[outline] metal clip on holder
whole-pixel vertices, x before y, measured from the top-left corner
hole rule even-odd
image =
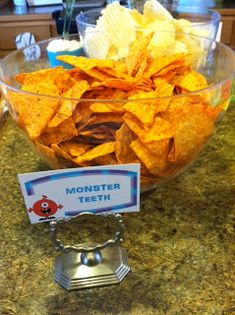
[[[58,225],[64,224],[68,221],[62,218],[50,222],[50,232],[53,243],[57,250],[61,251],[61,254],[56,258],[55,265],[55,281],[68,290],[79,289],[112,284],[121,282],[122,280],[130,270],[127,258],[127,251],[119,246],[119,242],[122,241],[122,238],[125,228],[120,214],[115,214],[111,213],[100,215],[89,213],[81,213],[75,218],[79,218],[83,216],[90,216],[100,218],[106,218],[112,220],[116,225],[116,231],[113,239],[109,239],[103,243],[91,245],[87,244],[69,245],[64,245],[57,237],[57,229]]]

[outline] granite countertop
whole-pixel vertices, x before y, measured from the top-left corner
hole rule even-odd
[[[46,165],[37,157],[9,117],[0,129],[0,215],[1,219],[0,242],[0,314],[9,315],[109,315],[128,314],[143,315],[161,314],[178,315],[200,314],[231,315],[235,313],[235,145],[235,107],[231,105],[216,133],[204,152],[188,170],[165,184],[141,196],[141,212],[123,215],[126,228],[123,245],[128,251],[130,265],[132,270],[120,284],[109,286],[68,292],[53,281],[53,265],[57,253],[51,243],[47,224],[30,225],[17,180],[17,173],[46,170]],[[93,222],[87,226],[74,227],[78,234],[78,240],[86,241],[92,237],[105,239],[109,231]],[[76,237],[71,235],[73,230],[65,230],[64,240],[69,243]]]

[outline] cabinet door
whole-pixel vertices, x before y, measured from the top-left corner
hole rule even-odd
[[[235,17],[231,16],[222,16],[222,26],[221,41],[225,44],[230,45],[232,44],[233,36],[233,30],[235,19]]]
[[[231,42],[231,46],[234,50],[235,48],[235,16],[234,18],[232,28]]]
[[[28,32],[32,33],[35,37],[36,41],[38,41],[50,38],[54,35],[55,23],[53,20],[49,21],[26,21],[18,22],[0,23],[0,49],[5,50],[11,50],[16,48],[15,43],[15,38],[18,34],[26,32]]]

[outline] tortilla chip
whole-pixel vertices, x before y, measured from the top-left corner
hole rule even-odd
[[[175,131],[174,134],[174,143],[171,151],[169,154],[169,161],[176,163],[187,163],[191,161],[195,156],[202,148],[212,134],[213,134],[215,119],[213,112],[213,109],[211,109],[207,106],[200,104],[190,104],[185,97],[184,99],[177,100],[177,98],[171,102],[167,111],[163,115],[170,123],[173,127]]]
[[[153,125],[149,128],[143,125],[137,120],[132,118],[132,115],[128,114],[125,114],[123,118],[123,119],[131,130],[140,138],[142,142],[147,143],[149,143],[157,141],[164,139],[168,139],[173,137],[174,135],[174,129],[170,123],[166,120],[160,117],[156,116]]]
[[[96,67],[95,67],[90,70],[86,71],[87,74],[91,77],[99,81],[103,81],[114,78],[114,77],[108,74],[104,71],[103,71],[100,69]]]
[[[57,71],[57,73],[55,73],[54,80],[55,85],[56,85],[59,90],[60,94],[61,95],[63,96],[66,92],[67,91],[73,87],[76,81],[71,77],[67,71],[63,69],[64,70]],[[67,97],[66,95],[65,97]]]
[[[154,75],[158,74],[159,76],[159,72],[165,68],[173,63],[175,63],[173,68],[177,67],[178,63],[175,62],[180,62],[182,65],[185,61],[184,60],[185,54],[179,53],[181,54],[174,54],[171,56],[163,56],[160,58],[149,58],[148,60],[148,64],[147,68],[144,73],[144,77],[149,78],[150,78]],[[168,70],[166,72],[170,71],[169,67]]]
[[[167,97],[172,96],[174,89],[174,85],[170,84],[165,80],[161,78],[156,78],[154,79],[153,79],[156,90],[157,97]]]
[[[91,148],[91,145],[82,143],[76,142],[67,141],[60,144],[61,148],[63,148],[63,150],[67,152],[73,157],[77,157],[83,154],[89,149]]]
[[[61,163],[59,162],[53,149],[49,148],[49,147],[44,145],[38,141],[36,139],[35,144],[36,148],[39,153],[44,160],[53,168],[61,168]]]
[[[42,135],[41,134],[40,138],[44,144],[48,145],[53,144],[57,144],[71,139],[75,136],[77,136],[78,132],[74,122],[72,118],[71,117],[66,120],[56,127],[50,128],[46,128]]]
[[[163,172],[166,166],[166,162],[165,155],[162,159],[158,157],[158,158],[149,151],[139,139],[136,139],[129,145],[148,170],[150,173],[156,175],[161,176],[162,170]]]
[[[81,70],[77,68],[75,68],[67,70],[67,72],[70,76],[72,78],[76,81],[81,81],[85,80],[85,81],[89,82],[93,80],[93,78],[91,78],[88,74]]]
[[[115,112],[122,113],[124,112],[123,108],[119,106],[116,106],[119,104],[103,102],[95,102],[90,106],[90,110],[95,113],[111,113]]]
[[[32,84],[36,82],[45,81],[46,79],[53,80],[54,77],[57,76],[58,71],[64,71],[63,67],[61,66],[53,68],[39,70],[37,71],[25,73],[20,73],[15,75],[14,78],[16,81],[22,84]]]
[[[87,58],[82,56],[75,56],[63,55],[61,56],[57,56],[57,59],[70,65],[74,66],[74,67],[86,72],[98,66],[103,68],[107,67],[109,68],[113,68],[114,66],[114,61],[110,60],[103,60]]]
[[[155,74],[154,75],[153,77],[160,77],[165,78],[168,74],[169,72],[172,73],[172,71],[175,75],[177,72],[181,72],[180,70],[182,67],[182,61],[177,61],[173,62],[169,65],[165,67],[159,71]]]
[[[78,101],[76,100],[62,100],[64,101],[60,101],[60,106],[55,115],[48,124],[49,125],[47,126],[52,128],[57,126],[70,117],[73,113],[73,112],[77,105]],[[75,83],[73,87],[66,91],[62,96],[62,97],[67,98],[73,98],[80,99],[86,90],[87,91],[89,88],[89,84],[85,81],[80,81]]]
[[[117,160],[114,154],[109,154],[99,157],[97,157],[97,158],[93,160],[97,165],[110,165],[117,164]]]
[[[155,114],[162,112],[164,112],[167,108],[171,99],[174,89],[174,85],[168,84],[165,80],[158,78],[154,80],[156,90],[152,92],[143,93],[136,95],[138,96],[134,95],[130,98],[136,98],[137,96],[140,98],[154,98],[151,100],[151,104],[154,108]]]
[[[154,33],[153,32],[145,36],[141,37],[140,39],[138,38],[132,43],[130,47],[129,52],[126,58],[126,65],[128,72],[128,74],[134,77],[140,77],[142,76],[144,71],[147,66],[147,62],[148,52],[147,48],[152,38]]]
[[[76,158],[74,161],[79,164],[89,161],[91,161],[99,157],[104,156],[108,154],[113,153],[114,151],[115,142],[109,142],[102,144],[95,147],[87,151],[82,155]]]
[[[73,162],[73,158],[62,148],[61,148],[59,144],[52,144],[51,147],[54,152],[58,155],[69,161]]]
[[[168,166],[168,157],[170,150],[172,146],[172,139],[164,139],[162,140],[157,141],[150,143],[143,143],[143,144],[148,150],[151,154],[155,156],[155,160],[157,164],[158,168],[157,175],[159,176],[163,176]]]
[[[107,79],[106,81],[100,82],[96,82],[92,83],[91,87],[97,87],[102,86],[106,87],[119,89],[123,91],[128,91],[133,87],[135,86],[136,82],[136,81],[132,79],[133,80],[128,81],[124,79],[121,79],[116,78],[112,79]]]
[[[73,120],[75,124],[80,123],[83,118],[83,117],[80,112],[78,108],[77,109],[77,105],[73,112],[72,117]]]
[[[172,82],[173,84],[182,88],[186,90],[187,91],[194,91],[206,88],[208,87],[208,85],[205,77],[199,73],[193,70],[192,71],[188,73],[185,75],[178,75],[173,78]]]
[[[125,111],[129,112],[138,118],[143,124],[147,126],[151,126],[153,124],[155,115],[155,106],[150,101],[146,101],[146,103],[136,102],[129,102],[124,105],[123,108]]]
[[[121,59],[117,60],[115,62],[115,70],[120,74],[118,75],[123,74],[128,75],[126,64],[125,60]]]
[[[59,66],[52,69],[45,69],[33,72],[27,73],[23,73],[15,75],[14,79],[20,83],[24,85],[30,86],[34,86],[34,84],[38,84],[39,82],[43,82],[45,83],[50,82],[54,84],[58,88],[59,92],[60,95],[64,93],[67,89],[71,88],[74,84],[75,83],[73,79],[66,70],[63,69],[63,67]],[[46,93],[46,94],[51,95],[51,94]]]
[[[138,163],[140,162],[133,150],[130,147],[131,142],[136,139],[136,135],[131,131],[125,123],[124,123],[119,130],[116,131],[116,135],[115,152],[117,159],[118,163],[122,164],[131,163]]]
[[[10,92],[9,95],[10,100],[17,114],[17,118],[21,126],[25,128],[30,138],[34,140],[38,138],[46,126],[48,122],[55,113],[58,106],[58,100],[53,98],[37,95],[24,94],[20,93]],[[41,94],[48,95],[59,95],[59,91],[57,87],[51,82],[38,82],[32,85],[24,85],[22,89],[25,91]]]
[[[125,122],[130,129],[139,137],[141,138],[144,137],[146,130],[146,126],[144,129],[144,127],[138,119],[136,119],[136,117],[129,113],[126,113],[123,117],[124,122]]]
[[[74,111],[75,116],[76,115],[78,116],[79,114],[83,117],[82,118],[80,121],[80,123],[84,123],[87,122],[87,121],[90,117],[92,113],[89,107],[90,107],[90,105],[94,102],[88,101],[82,100],[84,101],[80,101],[77,105],[76,109]],[[75,115],[75,112],[79,112],[76,114]]]
[[[123,122],[122,116],[121,114],[117,112],[118,113],[97,113],[97,114],[92,116],[92,117],[88,123],[91,125],[107,123],[110,123],[110,125],[115,127]]]
[[[148,129],[144,135],[140,137],[143,142],[148,143],[149,143],[157,141],[164,139],[168,139],[173,137],[175,131],[172,125],[166,120],[162,118],[157,116],[154,121],[153,125]]]
[[[104,131],[104,127],[103,130],[100,130],[97,128],[93,130],[86,130],[79,133],[79,136],[86,137],[87,139],[88,144],[90,140],[92,144],[93,141],[90,139],[94,138],[92,139],[100,140],[99,142],[101,143],[113,141],[114,139],[114,138],[113,134],[109,132],[109,130]],[[97,140],[96,143],[98,143]]]

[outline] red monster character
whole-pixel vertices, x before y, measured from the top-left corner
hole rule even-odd
[[[48,199],[48,197],[44,195],[42,195],[42,199],[35,202],[32,208],[28,209],[29,212],[33,212],[37,215],[43,218],[39,219],[39,220],[54,219],[56,217],[50,216],[57,212],[57,210],[63,208],[63,206],[59,204],[58,206],[53,200]]]

